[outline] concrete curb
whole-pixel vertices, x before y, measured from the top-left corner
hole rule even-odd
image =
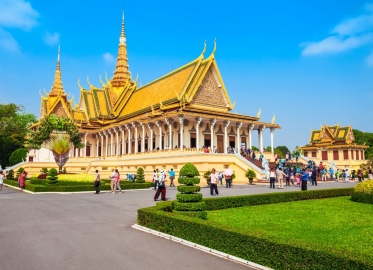
[[[59,194],[63,195],[70,194],[94,194],[94,191],[89,191],[71,192],[32,192],[24,189],[23,192],[33,195],[53,194]],[[130,189],[122,190],[123,194],[124,192],[133,191],[139,191],[150,190],[153,188],[148,188],[150,189]],[[20,190],[20,188],[7,184],[4,183],[3,185],[7,187],[12,188],[18,190]],[[111,193],[111,191],[100,191],[100,193]]]
[[[272,270],[272,269],[243,259],[232,255],[200,245],[171,235],[159,232],[137,224],[133,224],[132,228],[164,238],[168,240],[171,240],[178,243],[194,248],[210,254],[215,256],[229,260],[252,268],[264,270]]]

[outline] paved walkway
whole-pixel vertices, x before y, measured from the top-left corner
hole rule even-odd
[[[97,195],[93,194],[54,194],[34,195],[26,194],[10,188],[4,187],[0,199],[0,269],[4,270],[51,269],[134,269],[139,270],[160,269],[164,270],[203,269],[248,269],[247,267],[227,260],[222,259],[177,243],[135,230],[130,226],[136,223],[137,209],[143,207],[151,206],[156,203],[152,200],[154,191],[150,190],[138,191],[127,191],[123,194],[114,195],[107,193]],[[295,187],[290,187],[279,190],[268,189],[268,185],[234,186],[230,189],[219,187],[220,196],[225,196],[266,193],[266,192],[299,190]],[[308,189],[331,188],[353,186],[357,183],[322,183],[316,187],[312,186]],[[176,195],[176,188],[167,188],[167,199],[175,200]],[[207,197],[210,189],[202,188],[201,192]]]

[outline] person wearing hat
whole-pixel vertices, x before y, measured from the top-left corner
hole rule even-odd
[[[158,198],[161,193],[161,200],[165,201],[166,199],[166,188],[165,183],[167,180],[165,178],[165,171],[163,170],[162,169],[159,175],[158,183],[158,187],[154,196],[154,200],[155,202]]]
[[[0,193],[1,195],[1,191],[3,186],[3,182],[5,175],[4,175],[2,170],[0,170]]]

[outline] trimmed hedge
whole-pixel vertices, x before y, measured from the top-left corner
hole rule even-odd
[[[202,201],[200,202],[192,202],[188,203],[182,202],[175,202],[174,204],[175,210],[180,211],[204,211],[206,210],[206,206],[204,202]]]
[[[91,191],[95,191],[93,184],[93,180],[91,183],[83,182],[79,182],[71,183],[71,181],[61,181],[58,186],[53,186],[38,184],[32,184],[31,181],[34,183],[38,181],[48,181],[46,180],[33,180],[35,179],[29,181],[25,181],[25,189],[34,192],[70,192]],[[127,181],[123,181],[121,184],[121,190],[136,189],[145,189],[149,188],[155,184],[150,182],[140,183],[134,183]],[[18,186],[18,182],[14,180],[4,180],[4,183],[13,186]],[[110,186],[103,183],[100,187],[100,190],[110,190]],[[62,186],[61,183],[66,184],[71,184],[67,186]]]
[[[162,204],[158,204],[154,207],[139,209],[137,220],[140,225],[181,238],[248,260],[276,269],[373,269],[373,264],[370,257],[363,261],[353,260],[343,256],[343,252],[338,256],[330,253],[326,250],[322,252],[290,245],[285,243],[280,243],[270,240],[261,238],[250,233],[250,231],[243,231],[239,228],[229,227],[224,227],[211,221],[192,217],[185,215],[181,215],[170,213],[177,202],[167,202]],[[349,196],[352,192],[353,188],[347,188],[343,189],[336,189],[318,190],[267,194],[217,198],[218,199],[204,199],[207,208],[212,210],[253,205],[266,204],[313,199],[343,196]]]
[[[373,204],[373,180],[367,180],[363,182],[362,182],[355,186],[352,193],[351,198],[353,201],[358,202],[364,203]]]
[[[201,201],[203,197],[201,193],[191,194],[183,194],[177,193],[176,196],[177,201],[180,202],[197,202]]]
[[[177,191],[181,192],[182,193],[190,193],[199,192],[201,188],[200,186],[186,186],[180,185],[177,187]]]
[[[178,180],[179,184],[183,184],[188,186],[189,185],[193,185],[198,184],[200,183],[200,179],[198,178],[191,178],[183,177],[179,177]]]

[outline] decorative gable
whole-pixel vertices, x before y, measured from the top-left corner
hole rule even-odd
[[[220,83],[218,78],[212,67],[210,67],[203,80],[202,83],[198,89],[196,94],[193,99],[192,104],[200,105],[205,106],[224,109],[227,109],[227,102],[224,96],[221,83]]]
[[[54,114],[59,117],[68,117],[68,115],[61,102],[61,100],[54,108],[51,114]]]

